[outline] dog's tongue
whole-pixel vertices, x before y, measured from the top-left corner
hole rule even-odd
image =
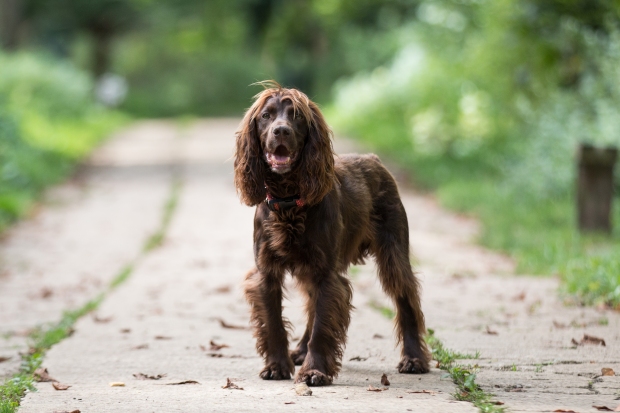
[[[273,154],[272,157],[272,158],[275,162],[276,163],[286,163],[290,160],[290,156],[286,156]]]

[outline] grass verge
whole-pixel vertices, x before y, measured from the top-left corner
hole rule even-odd
[[[445,371],[447,376],[453,381],[457,388],[453,396],[456,400],[469,402],[473,404],[484,413],[499,413],[503,412],[507,409],[500,406],[492,401],[492,395],[481,388],[476,382],[476,366],[457,364],[455,361],[459,359],[476,359],[480,356],[478,352],[474,355],[456,352],[445,347],[441,341],[434,336],[434,331],[430,328],[425,339],[432,351],[433,359],[437,361],[437,365],[441,370]]]
[[[6,380],[0,387],[0,413],[15,413],[19,407],[21,400],[28,391],[36,391],[34,373],[41,365],[47,351],[54,345],[60,342],[72,334],[74,324],[82,317],[98,308],[108,294],[127,280],[140,260],[149,252],[161,245],[176,208],[181,187],[181,183],[178,177],[174,177],[169,195],[163,209],[162,216],[159,226],[153,234],[148,237],[140,254],[130,263],[124,266],[112,280],[104,291],[78,309],[65,312],[60,320],[56,323],[35,329],[30,335],[30,341],[29,350],[23,354],[19,372],[11,378]]]

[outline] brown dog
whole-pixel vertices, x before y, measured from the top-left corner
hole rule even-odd
[[[256,266],[246,277],[245,293],[252,310],[251,319],[254,324],[257,350],[265,359],[265,366],[259,375],[264,379],[291,379],[295,365],[301,365],[295,381],[315,385],[329,385],[339,372],[350,320],[352,289],[346,274],[349,265],[360,263],[369,255],[374,255],[383,289],[393,299],[396,309],[396,328],[398,340],[403,344],[399,373],[425,373],[429,371],[430,354],[423,340],[425,325],[420,303],[418,282],[412,271],[409,259],[409,239],[407,218],[394,179],[375,155],[351,155],[334,157],[331,140],[332,134],[316,104],[300,91],[281,87],[270,81],[245,115],[236,136],[235,185],[242,201],[256,208],[254,223],[254,251]],[[282,317],[283,280],[287,271],[295,278],[306,297],[307,327],[298,347],[289,353],[287,329],[290,323]]]

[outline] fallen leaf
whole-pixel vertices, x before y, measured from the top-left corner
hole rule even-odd
[[[134,373],[133,375],[136,379],[141,380],[159,380],[164,377],[167,375],[165,374],[159,374],[155,376],[150,376],[143,373]]]
[[[503,405],[506,403],[499,401],[491,401],[490,403],[494,405]]]
[[[77,409],[76,410],[70,411],[55,411],[52,413],[81,413],[81,411]]]
[[[192,380],[188,380],[184,381],[171,383],[166,383],[166,385],[177,385],[194,384],[200,384],[199,382]]]
[[[389,380],[388,379],[386,374],[384,373],[381,377],[381,384],[385,386],[389,386],[390,384]]]
[[[222,386],[223,389],[228,389],[245,390],[241,387],[240,387],[234,383],[228,378],[227,377],[227,381],[226,385]]]
[[[53,294],[53,290],[47,287],[44,287],[40,292],[40,297],[44,299],[46,299],[52,296]]]
[[[380,392],[388,390],[388,388],[387,387],[381,388],[376,388],[371,385],[370,384],[367,390],[368,391],[376,392]]]
[[[567,325],[563,323],[558,322],[554,320],[553,323],[554,327],[559,329],[563,329],[567,327]]]
[[[172,338],[172,337],[160,335],[153,337],[157,340],[171,340]]]
[[[348,360],[351,361],[364,361],[368,359],[366,356],[366,358],[358,356],[355,356]]]
[[[286,402],[283,404],[288,405],[295,404],[295,402]]]
[[[428,390],[418,390],[414,391],[407,391],[407,393],[414,394],[421,394],[421,393],[425,394],[429,394],[434,395],[438,393],[439,392]]]
[[[578,346],[589,345],[599,345],[606,346],[605,340],[597,337],[585,334],[580,342],[578,342],[574,339],[571,340],[571,343]]]
[[[313,395],[311,390],[305,382],[303,383],[299,383],[295,385],[295,391],[297,395],[302,396],[309,396]]]
[[[226,344],[218,344],[211,340],[210,343],[210,349],[208,350],[214,351],[218,351],[223,348],[229,348],[230,346]]]
[[[149,348],[149,345],[147,344],[139,344],[141,345],[137,345],[131,348],[134,350],[147,349]]]
[[[53,379],[49,374],[47,368],[37,368],[34,372],[34,377],[36,381],[41,382],[53,382],[58,380]]]
[[[524,300],[526,296],[526,292],[524,291],[520,293],[512,298],[513,301],[524,301]]]
[[[229,329],[234,329],[247,330],[248,328],[248,327],[232,325],[220,318],[216,318],[214,319],[220,322],[221,327]]]
[[[0,357],[0,363],[7,361],[13,357],[8,356],[10,357]]]
[[[221,294],[223,294],[231,292],[231,286],[227,286],[222,286],[215,289],[214,288],[214,292]]]
[[[53,389],[60,390],[58,391],[66,390],[72,386],[63,384],[60,383],[55,381],[51,383],[53,384],[51,385],[55,388]]]
[[[112,316],[104,318],[102,318],[97,315],[96,315],[92,317],[93,321],[97,323],[106,323],[110,322],[113,318]]]
[[[374,334],[372,338],[375,339],[382,339],[385,337],[382,335],[378,334]]]
[[[523,389],[523,385],[517,384],[519,385],[511,385],[507,386],[504,390],[507,392],[523,392],[527,391]]]
[[[125,383],[123,382],[110,382],[109,385],[111,387],[125,387]]]
[[[124,328],[120,330],[120,332],[126,334],[126,333],[130,333],[131,331],[132,330],[128,328]]]
[[[498,335],[498,332],[493,330],[491,330],[489,326],[486,326],[486,330],[485,333],[491,335]]]
[[[613,369],[609,368],[602,368],[601,372],[602,374],[602,376],[615,376],[615,373]]]
[[[557,409],[552,412],[563,413],[579,413],[573,410]]]
[[[606,406],[601,406],[593,405],[592,407],[600,411],[615,411],[610,408]]]
[[[219,353],[208,353],[207,356],[214,358],[223,358],[224,356],[223,354]]]

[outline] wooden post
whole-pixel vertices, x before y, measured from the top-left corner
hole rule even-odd
[[[578,221],[580,231],[600,231],[610,233],[612,229],[611,215],[613,195],[613,169],[618,156],[618,149],[613,147],[603,148],[598,148],[588,144],[580,144],[578,159],[578,178],[577,187]]]

